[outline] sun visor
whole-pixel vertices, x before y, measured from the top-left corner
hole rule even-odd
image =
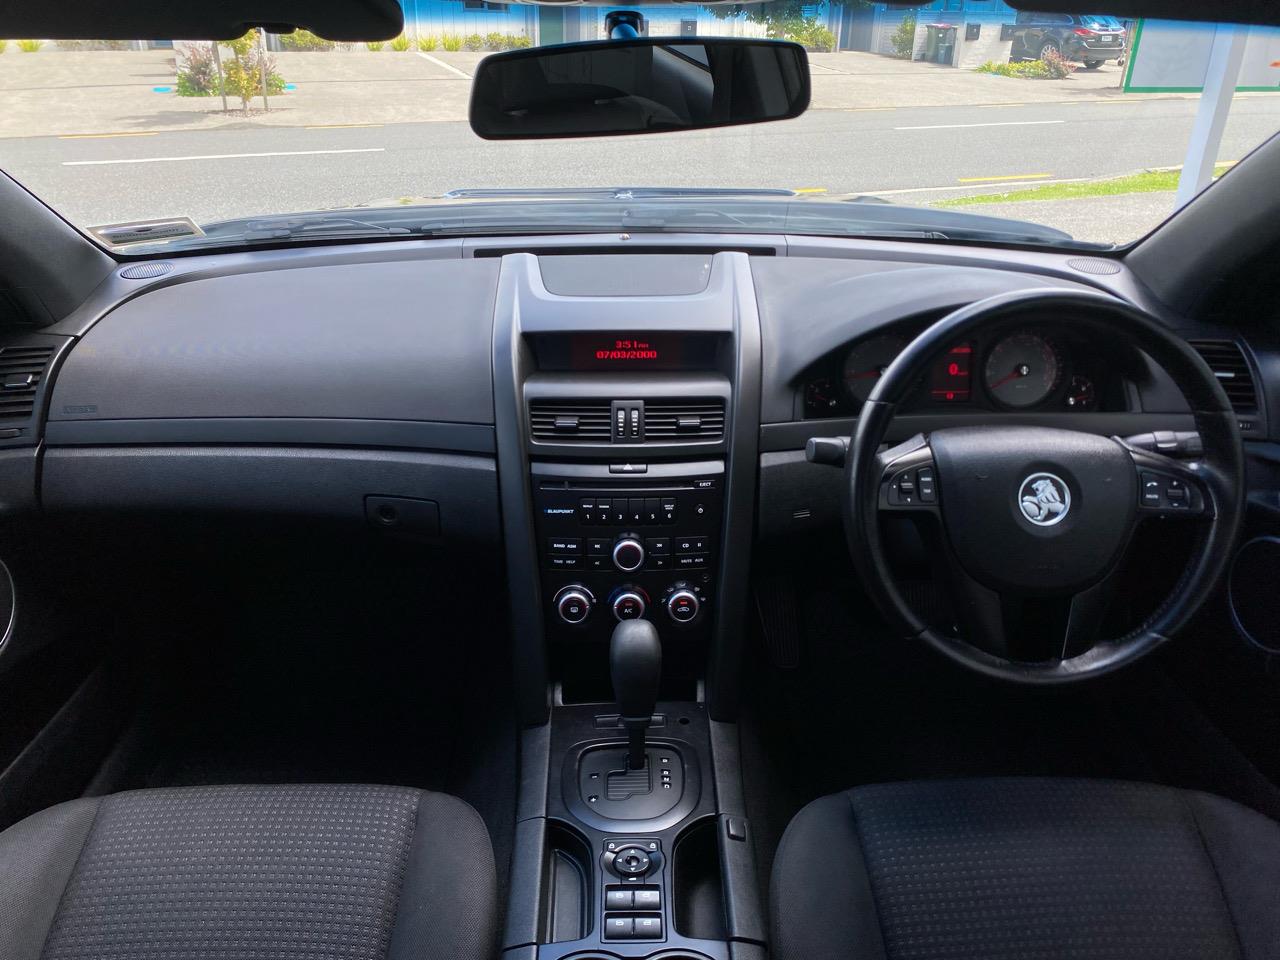
[[[1057,13],[1065,10],[1072,13],[1108,15],[1123,19],[1136,19],[1145,18],[1275,25],[1280,24],[1280,4],[1273,0],[1214,0],[1210,3],[1203,0],[1095,0],[1091,2],[1073,2],[1069,0],[1009,0],[1010,6],[1022,11]]]
[[[345,42],[392,39],[400,34],[404,26],[402,9],[396,0],[217,0],[213,2],[189,2],[185,0],[60,0],[54,3],[38,3],[31,0],[0,0],[0,36],[51,39],[233,39],[260,25],[272,32],[288,32],[296,28],[306,29],[326,39]]]

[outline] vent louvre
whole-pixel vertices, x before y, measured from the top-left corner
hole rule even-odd
[[[1201,355],[1215,375],[1236,412],[1243,414],[1253,414],[1258,412],[1257,391],[1247,359],[1238,344],[1229,340],[1190,340],[1190,345]]]
[[[611,438],[610,417],[610,400],[533,400],[530,405],[530,425],[532,438],[537,441],[563,443],[609,443]]]
[[[646,400],[644,411],[644,432],[647,442],[677,443],[716,440],[722,438],[724,433],[724,402],[719,399]]]
[[[11,346],[0,349],[0,421],[27,419],[33,414],[36,395],[54,351],[52,346]]]

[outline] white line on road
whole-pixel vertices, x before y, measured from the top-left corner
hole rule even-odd
[[[1058,124],[1065,123],[1065,120],[1058,119],[1054,120],[1016,121],[957,124],[926,125],[914,126],[901,126],[893,128],[897,130],[925,130],[963,128],[992,127]]]
[[[264,152],[210,155],[194,155],[100,160],[65,161],[61,164],[65,166],[130,164],[251,158],[295,156],[331,154],[344,154],[378,152],[386,152],[384,146],[374,148],[363,148]]]
[[[439,59],[424,52],[419,51],[418,55],[423,58],[432,63],[464,79],[472,79],[471,75]]]

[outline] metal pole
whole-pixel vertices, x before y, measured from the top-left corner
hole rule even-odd
[[[217,73],[219,93],[220,93],[222,102],[222,109],[224,113],[228,113],[228,106],[225,88],[225,83],[220,55],[219,45],[217,41],[211,41],[214,62]]]
[[[1211,182],[1217,154],[1240,72],[1249,27],[1220,23],[1216,28],[1202,92],[1175,198],[1175,211],[1188,203]]]
[[[268,94],[267,90],[268,82],[267,54],[265,44],[265,30],[259,28],[258,33],[258,41],[260,60],[260,69],[262,89],[262,95],[264,107],[264,112],[269,112]]]

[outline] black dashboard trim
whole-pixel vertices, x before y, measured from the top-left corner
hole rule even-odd
[[[398,448],[489,454],[495,451],[494,428],[479,424],[426,421],[318,418],[157,418],[66,421],[48,421],[44,440],[49,447],[149,444],[252,444]]]

